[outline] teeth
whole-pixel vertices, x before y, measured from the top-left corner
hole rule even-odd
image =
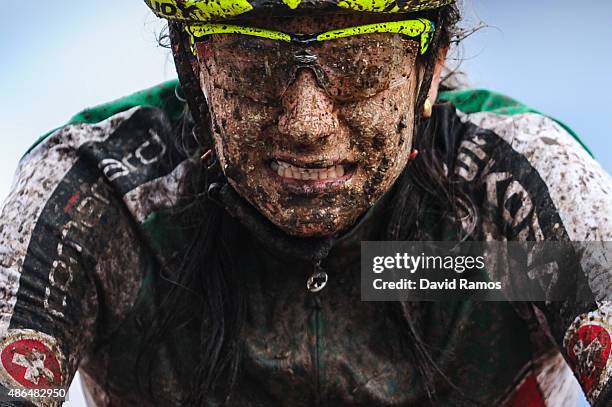
[[[343,177],[345,173],[343,165],[337,165],[325,168],[310,169],[298,167],[292,165],[281,161],[272,161],[269,167],[280,176],[284,178],[303,180],[320,180],[335,179]]]

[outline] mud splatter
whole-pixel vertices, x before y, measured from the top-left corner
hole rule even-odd
[[[390,188],[406,165],[412,144],[414,101],[406,96],[416,94],[417,79],[414,73],[419,45],[417,41],[377,34],[356,39],[329,41],[320,53],[318,62],[329,67],[326,82],[321,80],[321,73],[313,68],[301,68],[296,71],[294,65],[279,63],[270,67],[269,61],[283,61],[284,48],[272,41],[234,36],[220,36],[198,46],[199,59],[206,68],[200,70],[202,87],[209,98],[215,144],[223,168],[233,187],[278,227],[292,235],[329,235],[346,229]],[[317,166],[321,169],[341,164],[351,176],[348,180],[320,188],[291,188],[270,166],[278,160],[299,163],[298,167]],[[313,18],[261,21],[261,26],[299,32],[317,32],[330,27],[358,25],[365,17],[352,15],[324,19]],[[331,58],[338,55],[353,55],[356,62]],[[278,78],[288,78],[291,71],[295,74],[294,82],[279,83]],[[255,62],[252,49],[256,46],[260,60]],[[376,43],[379,50],[375,52],[366,45]],[[230,53],[232,64],[225,63]],[[396,52],[399,46],[407,52]]]

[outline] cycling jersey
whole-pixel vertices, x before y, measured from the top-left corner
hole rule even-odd
[[[179,150],[173,132],[184,106],[175,96],[175,81],[78,115],[69,124],[47,135],[21,159],[13,186],[1,212],[0,235],[0,384],[6,389],[67,388],[79,368],[89,401],[100,406],[183,405],[196,368],[199,334],[186,325],[170,334],[173,339],[142,355],[145,332],[157,314],[170,276],[176,273],[189,236],[177,218],[186,175],[202,164]],[[305,290],[305,277],[312,273],[313,264],[290,256],[244,228],[250,242],[241,254],[246,260],[248,318],[242,335],[244,352],[237,384],[227,405],[241,406],[425,406],[430,397],[415,367],[415,355],[404,350],[407,317],[413,319],[436,364],[449,380],[438,377],[429,386],[436,389],[437,405],[576,406],[575,375],[593,404],[599,406],[611,405],[612,307],[605,299],[612,282],[612,274],[588,263],[576,266],[592,281],[593,301],[540,304],[466,301],[399,304],[396,316],[388,303],[360,301],[360,241],[368,240],[390,202],[382,201],[347,235],[339,239],[323,262],[331,282],[317,295]],[[434,114],[441,125],[437,135],[447,170],[456,187],[469,192],[482,212],[475,237],[482,240],[612,240],[612,179],[563,125],[506,98],[484,91],[462,91],[443,94]],[[146,387],[139,383],[139,358],[155,361]],[[444,235],[433,233],[430,240],[444,240]]]

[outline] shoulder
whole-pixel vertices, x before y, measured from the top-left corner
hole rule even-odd
[[[152,254],[158,257],[158,246],[152,247],[147,221],[157,213],[173,207],[177,203],[181,181],[190,163],[177,149],[172,130],[173,122],[168,111],[153,105],[142,105],[123,102],[111,104],[117,108],[104,108],[106,117],[96,108],[81,114],[88,122],[76,120],[46,136],[26,153],[19,164],[11,191],[2,206],[0,221],[0,283],[10,291],[10,299],[0,307],[0,332],[12,322],[28,320],[33,300],[50,320],[66,311],[69,296],[78,295],[77,284],[88,286],[92,272],[99,276],[93,280],[107,288],[96,293],[110,296],[104,302],[118,312],[129,308],[133,298],[128,293],[136,293]],[[39,285],[21,284],[25,280],[46,282],[42,292],[30,293],[29,288],[38,290]],[[39,330],[50,332],[54,329],[52,324]],[[18,298],[22,297],[24,305],[20,308]]]
[[[128,111],[137,107],[152,107],[157,108],[165,112],[168,117],[173,121],[177,121],[181,114],[183,107],[183,103],[178,99],[176,95],[178,91],[179,84],[177,80],[172,80],[157,85],[150,88],[139,91],[107,103],[85,109],[72,117],[65,125],[84,124],[94,124],[102,122],[117,114]],[[45,134],[32,146],[30,150],[45,140],[51,135],[56,132],[57,129]]]
[[[543,218],[549,219],[552,226],[562,226],[570,240],[612,240],[612,197],[608,191],[612,191],[612,179],[584,146],[576,135],[563,124],[507,97],[486,91],[462,91],[448,93],[442,96],[454,104],[461,121],[470,127],[466,133],[457,153],[455,173],[463,179],[487,185],[488,201],[496,200],[499,208],[506,215],[526,214],[527,209],[541,210]]]
[[[177,81],[170,81],[145,90],[134,93],[116,100],[83,110],[71,118],[66,125],[47,133],[39,138],[25,154],[24,161],[32,161],[43,157],[52,152],[58,152],[63,154],[52,157],[57,159],[76,154],[81,148],[94,144],[107,144],[115,150],[128,149],[138,134],[150,130],[156,131],[170,141],[171,129],[179,120],[183,110],[183,104],[176,96]]]
[[[23,157],[18,168],[19,179],[27,179],[34,188],[44,189],[48,194],[53,187],[66,182],[68,178],[100,177],[110,188],[114,195],[122,200],[139,223],[145,220],[159,206],[168,207],[174,203],[180,181],[191,163],[179,148],[174,132],[185,105],[175,95],[176,81],[171,81],[112,102],[84,110],[72,118],[67,125],[45,135]],[[32,177],[26,174],[33,175],[38,182],[32,182]]]

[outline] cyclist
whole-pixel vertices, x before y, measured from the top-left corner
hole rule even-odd
[[[542,303],[426,302],[360,302],[360,242],[367,240],[461,240],[604,241],[612,239],[611,179],[564,126],[507,98],[483,91],[439,92],[442,68],[459,14],[453,0],[376,1],[350,0],[185,1],[147,0],[150,9],[169,21],[169,35],[181,85],[168,83],[77,115],[68,125],[45,136],[20,162],[14,187],[3,208],[0,226],[0,382],[5,390],[65,389],[79,368],[90,400],[94,405],[234,405],[238,406],[391,405],[575,406],[574,374],[592,403],[603,406],[612,402],[609,380],[612,341],[607,293],[611,274],[594,261],[579,263],[576,272],[588,278],[591,300]],[[52,399],[21,392],[23,403],[54,405]]]

